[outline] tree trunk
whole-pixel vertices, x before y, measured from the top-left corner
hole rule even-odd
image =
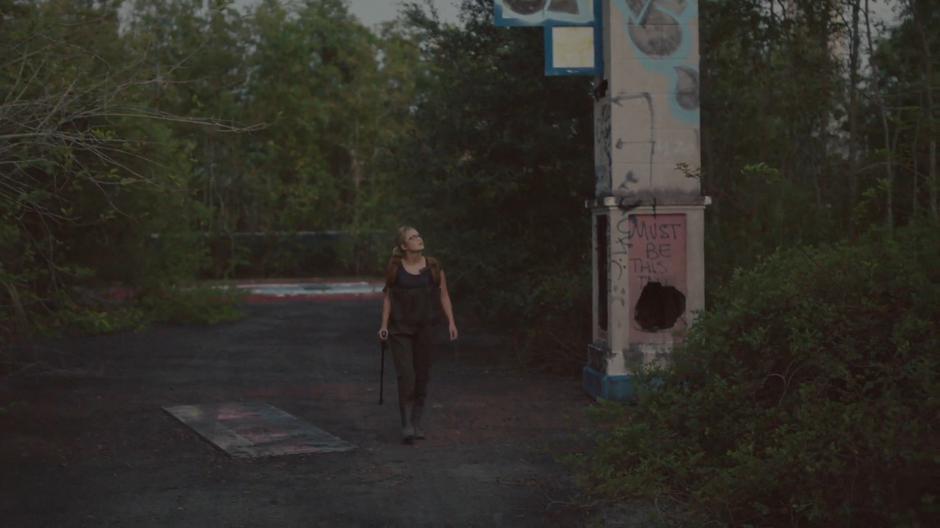
[[[852,4],[852,24],[849,29],[850,37],[849,105],[848,112],[849,140],[849,160],[849,174],[848,211],[854,210],[858,192],[858,105],[859,59],[860,45],[860,30],[859,26],[860,6],[860,0],[854,0]]]
[[[919,183],[918,150],[919,137],[922,120],[922,116],[918,116],[911,147],[912,173],[913,180],[912,185],[912,218],[917,219],[919,211]]]
[[[910,0],[912,21],[920,36],[924,61],[924,99],[926,103],[925,113],[927,117],[927,131],[929,139],[928,176],[929,203],[931,220],[935,223],[940,222],[938,215],[938,187],[936,159],[936,133],[935,118],[933,108],[932,79],[932,57],[927,34],[921,14],[929,9],[926,2],[919,2],[915,0]]]
[[[938,184],[936,166],[936,139],[931,138],[929,145],[929,156],[928,160],[929,166],[929,174],[928,178],[930,203],[930,210],[931,218],[934,223],[940,223],[940,217],[938,217]]]
[[[893,203],[894,171],[894,158],[890,136],[887,107],[880,89],[877,85],[880,75],[879,69],[875,62],[870,60],[875,88],[873,96],[878,104],[886,153],[886,168],[887,178],[885,223],[888,230],[892,231],[894,226]],[[867,41],[870,58],[874,56],[874,51],[872,41],[869,4],[871,0],[865,0],[865,16]]]

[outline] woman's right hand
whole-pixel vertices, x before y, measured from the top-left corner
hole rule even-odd
[[[387,340],[388,336],[388,332],[387,328],[383,326],[378,332],[378,336],[380,340],[384,341]]]

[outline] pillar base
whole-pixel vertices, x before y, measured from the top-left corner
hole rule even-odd
[[[609,375],[598,371],[588,366],[583,368],[582,383],[582,387],[588,394],[596,400],[600,399],[618,401],[632,401],[636,399],[635,381],[632,375]]]

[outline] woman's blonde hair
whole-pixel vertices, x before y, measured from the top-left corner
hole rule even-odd
[[[407,243],[406,234],[409,230],[416,230],[413,226],[403,225],[397,229],[396,243],[392,251],[392,258],[403,258],[405,255],[404,251],[401,249],[401,245]]]

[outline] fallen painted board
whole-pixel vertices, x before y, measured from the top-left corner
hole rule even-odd
[[[342,452],[352,450],[355,446],[295,417],[284,411],[263,402],[230,402],[198,405],[183,405],[163,408],[170,414],[233,457],[244,458],[310,453]]]

